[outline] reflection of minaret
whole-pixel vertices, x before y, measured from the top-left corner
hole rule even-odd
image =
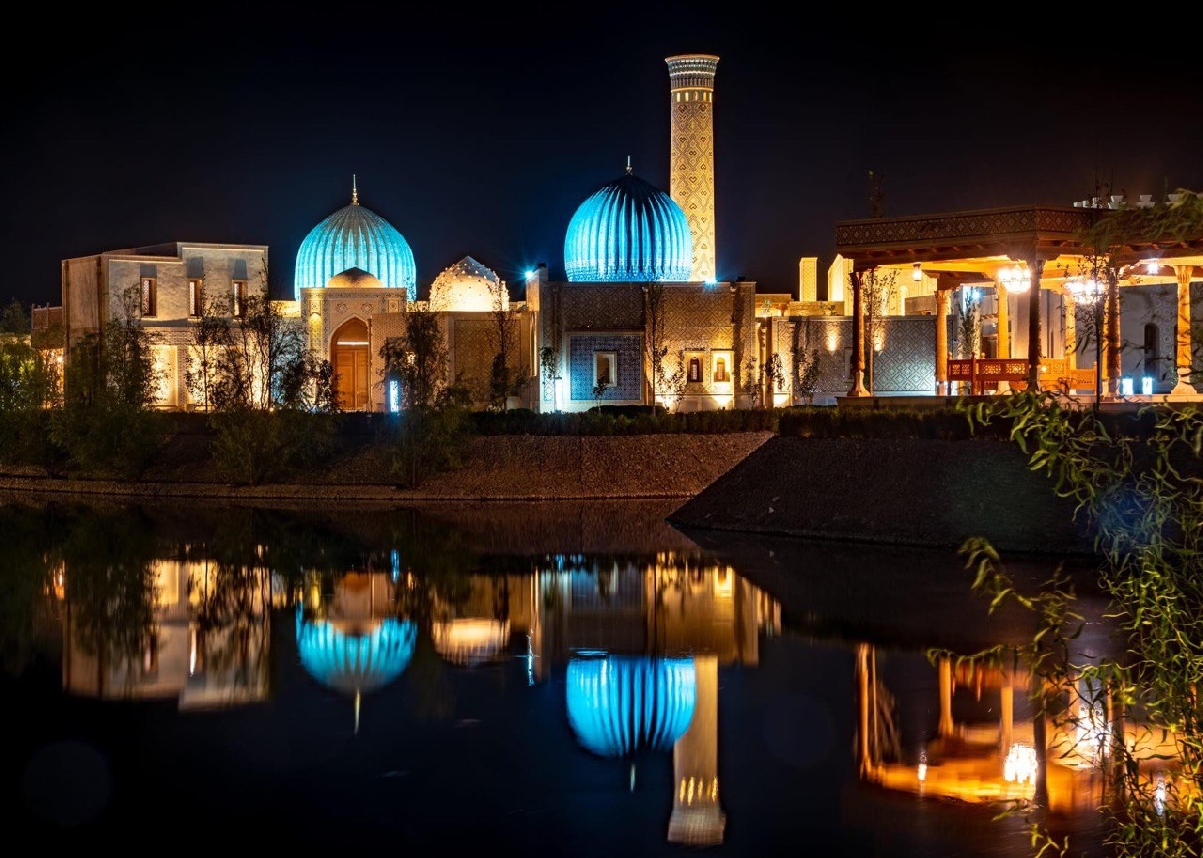
[[[725,824],[725,814],[720,806],[717,767],[718,732],[717,727],[717,657],[713,655],[695,655],[696,699],[693,717],[688,730],[676,743],[673,750],[675,791],[668,835],[669,842],[697,845],[714,845],[722,842]]]
[[[670,143],[671,153],[670,176],[670,196],[686,213],[693,241],[693,258],[690,281],[706,281],[716,279],[713,108],[714,80],[719,57],[707,54],[688,54],[666,58],[670,76]]]

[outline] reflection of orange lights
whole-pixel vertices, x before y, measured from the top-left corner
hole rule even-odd
[[[718,795],[718,778],[704,779],[690,777],[681,779],[678,786],[678,803],[688,805],[701,801],[714,802]]]
[[[714,589],[715,595],[730,598],[733,593],[734,583],[734,570],[729,566],[716,568],[714,572]]]
[[[1021,784],[1026,783],[1034,784],[1037,768],[1037,760],[1035,748],[1022,743],[1016,743],[1009,749],[1004,764],[1004,777],[1008,782]]]

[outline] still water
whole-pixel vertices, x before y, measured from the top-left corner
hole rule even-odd
[[[955,552],[853,546],[675,529],[663,522],[674,502],[463,506],[422,510],[213,508],[174,502],[142,507],[0,497],[0,636],[8,742],[3,756],[5,833],[35,847],[363,849],[562,855],[1031,855],[1024,814],[994,819],[1003,802],[1031,798],[1031,786],[1002,751],[1030,747],[1033,731],[1019,670],[929,655],[931,649],[966,655],[1030,636],[1032,619],[1020,613],[989,614]],[[1058,781],[1051,775],[1048,823],[1081,854],[1101,855],[1087,775]],[[1019,580],[1044,581],[1053,561],[1028,560],[1010,567]],[[1087,596],[1078,609],[1102,615]]]

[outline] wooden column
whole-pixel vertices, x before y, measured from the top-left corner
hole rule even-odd
[[[1189,289],[1192,266],[1174,266],[1177,283],[1177,309],[1176,354],[1175,362],[1178,380],[1170,394],[1195,395],[1197,391],[1190,382],[1193,361],[1192,357],[1190,293]]]
[[[871,755],[870,734],[870,715],[871,703],[869,691],[870,686],[869,665],[871,650],[869,644],[857,644],[856,659],[856,669],[858,714],[857,749],[858,767],[862,776],[871,771],[873,763]]]
[[[1114,269],[1108,268],[1106,276],[1107,280],[1106,309],[1104,317],[1105,340],[1104,365],[1106,380],[1106,395],[1113,399],[1118,398],[1121,372],[1120,359],[1120,319],[1118,289],[1118,274]]]
[[[997,312],[997,358],[1011,358],[1009,322],[1009,296],[1006,287],[1000,282],[995,281]],[[1001,379],[996,390],[1001,393],[1010,391],[1010,385],[1006,379]]]
[[[948,379],[948,336],[947,325],[949,304],[948,299],[948,290],[942,289],[937,286],[936,293],[936,330],[935,334],[936,362],[936,395],[950,395]]]
[[[938,664],[939,703],[939,715],[937,731],[940,737],[950,737],[954,735],[955,729],[952,713],[953,679],[951,659],[947,656],[940,656]]]
[[[1065,343],[1064,347],[1068,370],[1073,370],[1077,368],[1076,306],[1073,297],[1068,291],[1063,291],[1062,298],[1065,314]]]
[[[1028,380],[1028,389],[1032,391],[1040,390],[1041,335],[1040,312],[1040,281],[1044,260],[1028,259],[1031,282],[1029,293]]]
[[[864,326],[862,292],[863,272],[853,271],[849,274],[853,290],[853,350],[852,359],[853,387],[846,393],[850,397],[860,397],[870,395],[864,384],[864,372],[865,368],[864,353]]]
[[[1007,289],[1000,283],[996,283],[997,319],[997,358],[1011,358],[1009,326],[1009,299]]]

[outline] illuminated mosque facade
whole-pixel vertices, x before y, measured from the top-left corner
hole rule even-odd
[[[1043,384],[1063,384],[1078,394],[1102,386],[1111,396],[1126,395],[1121,379],[1145,393],[1195,396],[1190,320],[1203,306],[1191,291],[1203,273],[1203,238],[1192,239],[1155,259],[1127,267],[1103,348],[1091,357],[1091,298],[1076,297],[1085,258],[1076,234],[1097,216],[1087,205],[1014,207],[925,217],[877,218],[836,223],[836,254],[820,290],[817,257],[800,257],[796,292],[759,292],[756,280],[718,280],[713,113],[717,55],[685,54],[666,58],[670,84],[670,187],[668,193],[639,178],[628,161],[625,172],[596,190],[577,207],[563,237],[565,281],[550,281],[545,263],[526,274],[520,296],[489,266],[468,255],[433,278],[426,300],[419,300],[414,251],[398,229],[361,202],[358,179],[352,176],[350,203],[321,220],[302,241],[296,257],[292,297],[277,300],[268,295],[267,246],[179,242],[110,252],[62,261],[62,306],[33,311],[34,345],[61,350],[120,315],[129,300],[141,325],[154,334],[159,408],[202,408],[186,381],[197,362],[196,325],[215,297],[223,299],[236,320],[250,295],[270,300],[287,320],[301,328],[310,351],[333,365],[340,405],[346,411],[393,411],[404,405],[399,383],[385,378],[382,348],[403,341],[410,313],[426,309],[436,314],[447,353],[446,378],[463,384],[478,409],[499,404],[491,391],[494,361],[503,351],[513,385],[504,405],[542,411],[583,411],[599,405],[660,405],[681,411],[834,403],[860,396],[931,396],[1007,389],[1006,378],[1023,379],[1037,366]],[[1167,196],[1166,207],[1179,205],[1179,193]],[[1163,205],[1142,198],[1138,208]]]
[[[520,380],[506,404],[541,411],[582,411],[597,405],[648,404],[655,398],[685,409],[743,406],[739,367],[758,363],[755,282],[717,282],[715,244],[713,101],[717,56],[694,54],[668,57],[671,112],[671,194],[639,178],[628,161],[625,172],[584,199],[571,218],[563,241],[566,282],[549,281],[545,263],[527,275],[522,300],[511,300],[509,285],[487,266],[468,256],[434,278],[426,302],[417,301],[413,254],[402,234],[361,203],[355,178],[350,204],[322,221],[303,241],[297,256],[294,302],[285,311],[307,326],[310,348],[333,364],[344,409],[382,411],[397,409],[401,392],[385,382],[380,352],[387,342],[404,336],[407,313],[421,307],[437,313],[448,354],[447,377],[464,383],[479,407],[489,404],[492,364],[500,349],[499,312],[511,316],[513,341],[507,351],[511,376]],[[653,336],[665,354],[662,377],[677,369],[680,383],[652,392],[650,355]]]
[[[341,408],[350,411],[395,411],[403,401],[397,386],[385,381],[381,348],[404,337],[407,315],[419,308],[436,312],[447,351],[447,378],[462,382],[479,408],[489,405],[491,369],[499,347],[499,312],[513,319],[508,369],[518,381],[506,405],[544,411],[582,411],[598,405],[648,404],[655,400],[679,410],[749,407],[757,401],[748,382],[768,360],[764,321],[787,296],[759,296],[754,280],[717,281],[713,113],[717,55],[693,54],[669,57],[671,136],[670,193],[642,180],[631,167],[585,199],[569,221],[564,241],[565,282],[550,281],[545,263],[526,275],[522,297],[511,299],[509,285],[487,266],[469,255],[435,277],[426,300],[419,301],[414,252],[400,231],[361,202],[358,178],[353,176],[349,204],[325,217],[304,238],[297,253],[292,297],[276,301],[268,295],[267,246],[178,243],[113,251],[62,262],[62,308],[57,308],[67,347],[121,313],[129,284],[138,284],[136,313],[143,327],[155,334],[160,408],[201,408],[185,379],[197,360],[193,332],[209,301],[227,295],[233,318],[249,294],[272,300],[285,318],[303,328],[310,350],[333,365]],[[678,381],[651,389],[653,337],[664,355],[662,379],[675,372]]]

